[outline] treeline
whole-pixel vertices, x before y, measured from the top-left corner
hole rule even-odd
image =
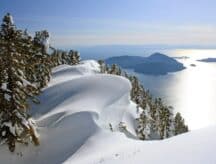
[[[109,66],[102,60],[97,61],[100,65],[101,73],[113,74],[116,75],[123,76],[130,80],[132,86],[131,93],[131,100],[137,104],[137,113],[139,116],[136,120],[136,132],[138,137],[143,140],[156,139],[164,139],[176,135],[187,132],[188,128],[185,124],[183,119],[180,113],[175,114],[174,116],[173,108],[164,104],[161,98],[155,98],[155,99],[150,95],[149,91],[146,91],[143,86],[139,81],[137,77],[128,75],[125,71],[123,71],[115,64]]]
[[[17,143],[21,143],[27,145],[30,141],[36,145],[39,145],[39,137],[36,130],[36,125],[28,111],[29,107],[28,100],[31,99],[35,104],[40,102],[34,97],[39,94],[42,88],[46,86],[50,79],[52,67],[62,64],[78,64],[80,60],[79,53],[72,50],[68,52],[57,50],[54,48],[50,47],[49,40],[49,33],[45,30],[36,32],[33,38],[26,30],[17,29],[14,23],[12,16],[9,13],[4,16],[1,26],[0,33],[0,144],[7,144],[12,153],[14,151]]]

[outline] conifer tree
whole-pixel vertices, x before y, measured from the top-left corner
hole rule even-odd
[[[9,13],[4,16],[2,26],[1,24],[0,39],[0,52],[1,58],[0,56],[1,65],[0,70],[1,68],[0,94],[1,103],[0,110],[0,139],[1,143],[6,143],[8,146],[10,151],[13,152],[15,148],[17,142],[22,143],[27,143],[31,141],[36,145],[40,144],[38,138],[35,128],[34,123],[30,117],[27,112],[28,107],[27,100],[29,94],[27,89],[30,84],[26,79],[25,73],[26,67],[25,69],[26,62],[27,64],[26,57],[28,52],[24,50],[27,48],[23,40],[23,35],[22,31],[18,30],[14,24],[12,17]]]
[[[106,73],[106,66],[104,61],[102,60],[98,60],[98,62],[100,66],[100,72],[102,73]]]
[[[160,134],[160,138],[162,139],[170,137],[174,135],[174,120],[172,108],[168,108],[168,107],[162,105],[160,108],[160,117],[159,115],[160,119],[159,130]]]
[[[185,125],[184,120],[182,117],[180,113],[177,113],[175,117],[175,135],[177,135],[183,133],[188,132],[188,126]]]
[[[137,123],[136,131],[137,135],[141,140],[145,140],[150,139],[151,131],[152,119],[150,113],[150,108],[147,104],[145,109],[140,108],[142,109],[140,110],[142,110],[140,116],[139,114],[139,118],[136,119]]]
[[[70,57],[69,58],[68,52],[64,51],[62,53],[62,64],[71,64]]]
[[[119,75],[121,75],[121,69],[115,64],[114,63],[111,67],[111,69],[109,71],[110,74]]]
[[[143,87],[139,82],[137,78],[138,77],[132,76],[131,75],[130,80],[132,85],[131,94],[131,98],[135,103],[144,108],[146,107],[144,106],[142,106],[142,105],[144,98],[144,89]]]
[[[36,87],[34,84],[35,80],[36,82],[35,71],[35,63],[37,63],[37,61],[35,57],[34,59],[33,42],[32,38],[28,33],[26,29],[23,33],[23,31],[19,31],[22,33],[21,41],[22,47],[20,50],[21,55],[22,53],[23,58],[25,58],[26,63],[24,64],[25,68],[24,75],[25,73],[26,80],[30,81],[26,87],[28,95],[33,101],[38,102],[38,100],[36,100],[34,96],[40,93],[40,88]]]
[[[51,62],[51,66],[52,68],[59,65],[58,60],[58,51],[54,49],[54,50],[50,57]]]
[[[71,50],[69,51],[70,63],[72,65],[76,65],[80,63],[80,56],[78,51]]]
[[[48,40],[49,42],[49,34],[45,29],[44,31],[40,31],[36,32],[33,41],[33,54],[32,58],[34,59],[32,64],[34,65],[35,77],[31,82],[35,82],[38,88],[42,88],[46,86],[50,79],[51,73],[51,66],[52,64],[51,59],[47,53],[48,51],[49,45]]]
[[[57,57],[57,65],[59,65],[63,64],[63,56],[62,58],[63,54],[62,56],[63,52],[58,50],[56,55],[57,55],[56,59]]]

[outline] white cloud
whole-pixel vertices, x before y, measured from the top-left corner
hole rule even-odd
[[[67,47],[75,45],[92,45],[115,44],[171,44],[169,45],[177,44],[181,44],[189,45],[193,44],[200,45],[215,45],[216,41],[216,27],[212,26],[159,26],[154,25],[150,26],[146,26],[142,28],[139,26],[136,31],[136,27],[120,30],[120,29],[102,32],[92,31],[85,32],[84,34],[71,32],[66,35],[54,35],[52,39],[53,39],[53,44],[57,46],[62,46]]]

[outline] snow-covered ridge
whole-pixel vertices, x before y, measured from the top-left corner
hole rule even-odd
[[[134,119],[136,116],[136,105],[130,101],[130,92],[131,86],[128,80],[120,76],[100,74],[99,64],[95,61],[91,60],[75,66],[62,65],[53,69],[53,73],[52,80],[39,97],[41,104],[32,106],[32,113],[39,127],[41,145],[38,147],[31,146],[25,147],[17,147],[17,154],[10,154],[5,146],[0,148],[0,163],[8,164],[19,163],[53,164],[66,163],[86,164],[97,163],[121,164],[120,163],[175,163],[216,163],[216,159],[214,153],[216,150],[216,139],[215,141],[216,132],[215,128],[205,129],[188,133],[162,141],[142,141],[136,140],[134,129]],[[125,122],[129,132],[126,134],[119,132],[118,125],[121,121]],[[109,129],[111,123],[114,133]]]

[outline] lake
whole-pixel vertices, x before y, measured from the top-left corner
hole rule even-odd
[[[150,90],[151,94],[155,97],[161,97],[166,104],[173,106],[176,112],[180,112],[184,117],[186,122],[189,126],[190,130],[197,129],[216,124],[216,63],[209,63],[199,62],[195,60],[211,57],[216,58],[216,49],[166,49],[144,48],[140,46],[123,47],[119,46],[110,47],[95,47],[88,49],[88,48],[81,50],[80,49],[81,55],[84,59],[92,58],[95,59],[107,58],[113,56],[130,55],[147,56],[154,52],[158,52],[163,53],[171,57],[179,57],[183,56],[190,57],[187,59],[177,59],[181,62],[188,68],[182,71],[161,76],[152,76],[141,74],[136,73],[131,70],[126,70],[129,72],[134,74],[138,76],[145,88]]]
[[[184,117],[186,122],[189,126],[190,130],[201,128],[212,125],[216,124],[216,63],[211,63],[199,62],[195,60],[211,57],[216,57],[216,50],[165,50],[161,52],[169,56],[174,57],[186,56],[190,58],[186,59],[178,59],[178,61],[183,63],[187,68],[184,70],[179,72],[171,73],[167,75],[159,76],[154,76],[141,74],[133,72],[133,70],[127,70],[127,72],[137,75],[145,88],[150,90],[151,94],[155,97],[161,97],[167,105],[173,106],[176,112],[180,112]]]

